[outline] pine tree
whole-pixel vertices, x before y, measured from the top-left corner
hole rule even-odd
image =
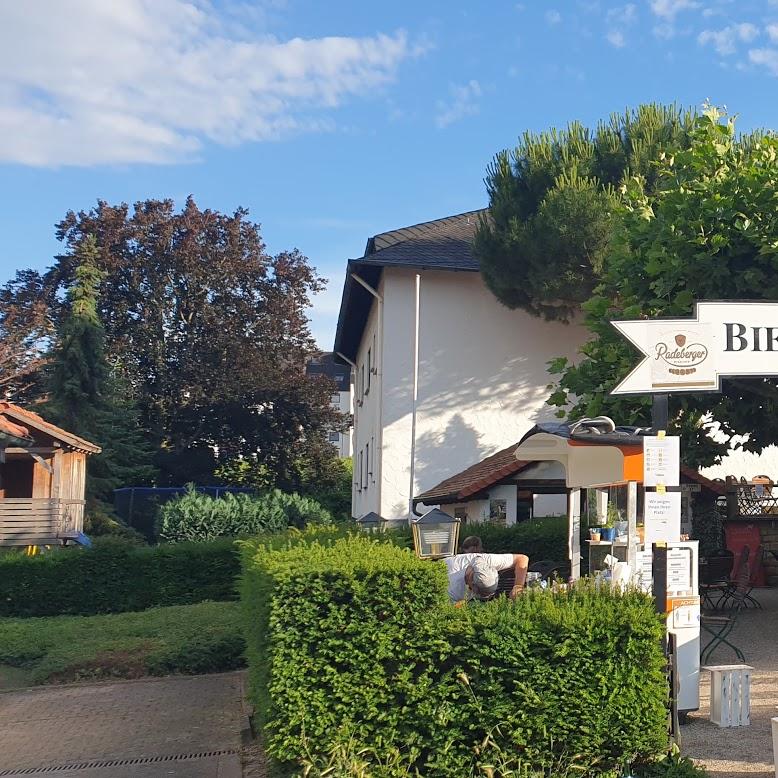
[[[101,503],[104,510],[112,503],[112,491],[120,486],[148,482],[155,474],[150,464],[154,453],[140,425],[138,413],[130,399],[131,393],[108,363],[104,348],[104,333],[98,312],[99,290],[103,275],[97,266],[98,248],[94,236],[87,236],[76,251],[74,280],[67,293],[66,304],[67,312],[62,322],[51,362],[47,415],[62,427],[101,446],[103,453],[89,457],[87,472],[87,499]]]

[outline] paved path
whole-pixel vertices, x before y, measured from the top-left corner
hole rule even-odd
[[[751,726],[723,729],[709,722],[710,702],[709,672],[702,672],[700,711],[690,716],[688,725],[681,727],[682,751],[705,765],[712,778],[776,778],[773,760],[770,717],[775,716],[778,703],[778,589],[756,589],[753,595],[763,604],[764,610],[749,610],[740,614],[730,640],[742,650],[748,664],[754,667],[751,683]],[[712,658],[710,664],[731,664],[739,662],[727,647],[720,647]],[[702,639],[706,643],[710,636],[703,632]]]
[[[215,675],[47,687],[0,693],[0,776],[29,775],[55,775],[61,778],[157,778],[164,776],[179,778],[240,778],[240,733],[242,721],[243,673],[228,673]]]

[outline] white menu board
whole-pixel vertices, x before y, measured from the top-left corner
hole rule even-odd
[[[644,499],[645,546],[648,550],[656,542],[676,542],[680,540],[681,528],[681,492],[645,492]]]
[[[692,576],[691,565],[692,557],[688,548],[669,548],[667,555],[667,590],[668,594],[692,594]]]
[[[636,559],[636,566],[635,583],[645,592],[651,592],[653,585],[653,552],[650,550],[637,552]]]
[[[654,487],[658,485],[673,486],[679,485],[680,455],[679,436],[659,437],[649,436],[644,438],[644,487]]]

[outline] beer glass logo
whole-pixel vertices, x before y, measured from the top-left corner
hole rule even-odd
[[[708,348],[700,342],[687,343],[688,339],[686,334],[680,332],[675,334],[672,342],[661,341],[656,344],[655,360],[661,361],[665,363],[670,374],[681,376],[694,374],[698,368],[708,358]]]

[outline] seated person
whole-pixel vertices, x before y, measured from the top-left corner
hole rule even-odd
[[[461,548],[461,554],[476,553],[483,553],[483,547],[481,539],[479,536],[468,536],[463,542]]]
[[[463,553],[444,559],[448,574],[448,593],[452,602],[460,602],[472,599],[486,600],[493,597],[498,587],[498,572],[514,567],[515,583],[509,596],[513,599],[523,591],[529,560],[527,556],[522,554],[501,554]]]

